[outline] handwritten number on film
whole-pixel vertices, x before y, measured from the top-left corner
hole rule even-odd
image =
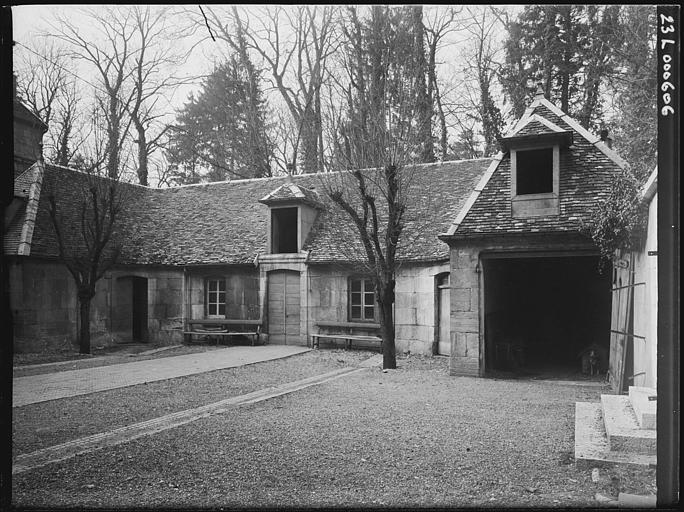
[[[674,90],[675,86],[669,80],[672,75],[670,71],[672,66],[672,55],[668,53],[663,53],[662,58],[662,74],[663,82],[660,88],[663,93],[662,97],[664,105],[661,109],[661,115],[666,116],[674,114],[674,108],[670,105],[672,99],[670,91]],[[675,32],[674,21],[673,17],[660,14],[660,30],[662,34],[670,34]],[[668,45],[675,46],[675,40],[671,39],[661,39],[661,50],[665,50]]]

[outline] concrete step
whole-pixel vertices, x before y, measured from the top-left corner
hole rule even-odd
[[[645,387],[629,386],[629,398],[640,428],[645,429],[656,430],[657,401],[648,400],[649,396],[656,396],[658,392],[654,389]]]
[[[575,458],[577,465],[601,462],[650,466],[655,467],[657,459],[655,455],[645,455],[626,452],[614,452],[610,451],[604,425],[600,403],[579,402],[575,403]]]
[[[637,421],[628,396],[620,395],[601,395],[601,406],[606,434],[610,451],[619,452],[628,452],[646,455],[656,455],[656,431],[641,429]]]

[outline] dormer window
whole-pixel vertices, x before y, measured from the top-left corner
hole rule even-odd
[[[270,207],[269,228],[268,234],[269,238],[267,247],[271,254],[297,254],[303,249],[310,231],[322,206],[317,193],[313,190],[288,181],[258,201]]]
[[[271,252],[274,254],[289,253],[298,253],[298,206],[286,208],[275,208],[271,209]]]
[[[516,151],[516,186],[515,195],[521,195],[545,193],[553,193],[553,148],[544,148],[542,149],[522,150]]]
[[[558,145],[548,147],[524,147],[510,150],[511,172],[511,210],[513,218],[518,218],[559,215],[559,171],[560,149]]]

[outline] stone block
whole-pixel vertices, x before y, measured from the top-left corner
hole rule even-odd
[[[479,332],[479,320],[477,311],[463,312],[454,310],[452,304],[451,311],[451,320],[450,327],[452,332],[472,332],[476,333]]]
[[[466,333],[454,332],[450,333],[451,339],[451,354],[457,357],[466,357],[467,353],[467,346]]]
[[[479,357],[479,335],[476,333],[465,333],[466,347],[466,356],[471,357]]]
[[[449,376],[471,376],[475,377],[479,375],[479,362],[478,358],[462,357],[452,355],[450,359]]]
[[[395,310],[395,325],[417,325],[417,319],[416,308],[401,308],[397,307]]]
[[[452,311],[458,311],[462,312],[471,311],[471,294],[472,296],[471,288],[466,288],[454,287],[451,291],[450,302],[451,300],[451,307],[450,305]]]

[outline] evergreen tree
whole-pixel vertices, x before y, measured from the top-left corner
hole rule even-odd
[[[177,122],[171,131],[167,148],[170,163],[176,170],[173,181],[180,183],[194,183],[202,181],[219,181],[237,178],[251,178],[271,175],[270,163],[272,151],[266,135],[265,107],[258,81],[258,74],[251,65],[247,65],[246,52],[218,65],[206,79],[198,96],[191,96],[177,116]]]

